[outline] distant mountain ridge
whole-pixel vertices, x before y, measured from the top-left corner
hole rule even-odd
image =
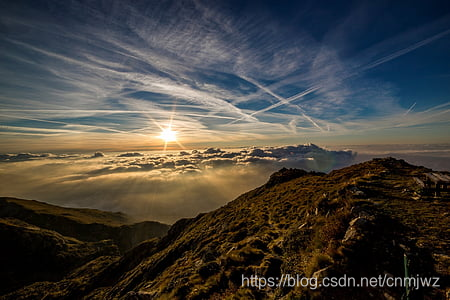
[[[0,219],[5,217],[18,219],[39,227],[55,231],[66,236],[76,238],[82,241],[92,242],[109,239],[113,240],[122,252],[136,245],[140,242],[149,238],[162,236],[166,233],[169,227],[168,225],[153,221],[146,221],[137,223],[133,223],[125,214],[119,212],[115,213],[102,211],[94,209],[76,208],[65,208],[33,200],[25,200],[13,198],[0,197]]]
[[[144,241],[121,256],[105,256],[95,259],[73,271],[62,280],[54,282],[38,282],[3,296],[4,299],[32,299],[44,297],[48,299],[384,299],[400,299],[405,292],[403,287],[320,288],[316,290],[298,287],[259,288],[242,286],[242,276],[254,275],[278,277],[287,274],[321,278],[328,276],[377,277],[381,275],[404,277],[404,254],[409,259],[409,273],[426,277],[435,276],[440,278],[440,288],[423,288],[411,291],[410,299],[444,300],[450,293],[450,208],[449,193],[443,193],[438,197],[423,193],[413,178],[431,170],[411,165],[401,160],[388,158],[373,160],[324,174],[292,169],[283,169],[272,175],[267,184],[242,195],[217,210],[199,215],[195,218],[181,220],[173,224],[165,237]]]
[[[169,226],[158,222],[148,221],[132,224],[127,216],[121,213],[114,213],[91,209],[81,209],[61,207],[33,200],[26,200],[4,197],[0,197],[0,237],[2,244],[0,251],[0,263],[3,269],[0,273],[0,292],[7,291],[35,281],[60,279],[70,271],[98,257],[105,256],[117,257],[122,253],[141,242],[150,238],[161,237],[167,233]]]

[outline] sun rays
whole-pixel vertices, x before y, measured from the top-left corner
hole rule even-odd
[[[172,143],[176,143],[181,149],[185,149],[185,148],[180,142],[178,139],[178,134],[180,130],[176,130],[176,126],[174,126],[174,117],[176,114],[176,104],[174,104],[172,110],[169,121],[166,125],[163,125],[157,122],[156,120],[152,119],[153,123],[158,126],[161,131],[159,135],[157,136],[158,138],[163,140],[164,142],[164,146],[163,148],[164,152],[166,151],[168,146]]]
[[[173,131],[170,127],[163,130],[162,131],[159,137],[165,141],[165,143],[171,142],[175,142],[177,140],[176,137],[176,131]]]

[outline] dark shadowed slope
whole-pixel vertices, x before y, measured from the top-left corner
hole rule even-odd
[[[36,201],[11,198],[0,198],[0,239],[2,243],[0,250],[0,264],[2,269],[0,273],[0,293],[8,292],[35,281],[52,280],[59,280],[70,271],[98,257],[105,256],[118,257],[120,253],[129,249],[141,242],[150,238],[160,237],[166,234],[169,226],[161,223],[149,221],[132,224],[128,221],[127,216],[121,213],[113,213],[92,209],[77,209],[60,207]]]
[[[30,214],[46,216],[52,216],[55,218],[63,218],[82,224],[93,224],[97,223],[112,226],[118,226],[132,223],[125,214],[119,212],[115,213],[103,211],[95,209],[77,208],[72,208],[62,207],[34,200],[26,200],[8,197],[0,197],[0,217],[8,216],[12,216],[20,218],[26,218],[30,219],[33,217]],[[37,217],[36,218],[36,222],[38,222]]]
[[[22,286],[36,281],[49,280],[59,280],[68,272],[98,257],[107,255],[116,257],[120,254],[117,246],[110,240],[94,242],[83,242],[76,239],[64,236],[54,231],[43,229],[14,218],[0,218],[0,236],[2,243],[0,254],[0,263],[1,267],[0,278],[0,293],[4,293],[18,288]]]
[[[63,235],[84,241],[93,242],[108,239],[112,239],[122,252],[127,250],[144,240],[155,237],[160,237],[166,234],[169,226],[158,222],[148,221],[133,223],[131,219],[122,213],[115,213],[91,209],[65,208],[33,200],[27,200],[4,197],[0,199],[0,218],[15,218],[36,226],[46,229],[55,231]]]
[[[404,254],[411,261],[408,270],[413,275],[440,277],[440,288],[424,288],[412,292],[409,299],[444,299],[449,291],[450,259],[450,203],[448,193],[442,193],[440,197],[422,194],[413,177],[431,170],[410,165],[403,161],[392,159],[376,159],[326,174],[284,169],[273,175],[267,184],[245,194],[221,208],[193,219],[183,219],[173,225],[166,236],[159,240],[153,239],[140,244],[114,262],[93,261],[74,272],[61,281],[53,283],[36,283],[8,295],[6,299],[62,298],[73,299],[338,299],[400,299],[406,289],[399,287],[320,288],[315,290],[298,287],[263,288],[241,287],[242,276],[257,275],[279,277],[283,274],[318,277],[335,276],[404,276]]]

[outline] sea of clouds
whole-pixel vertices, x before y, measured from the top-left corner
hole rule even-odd
[[[72,207],[86,207],[112,211],[122,211],[140,220],[145,219],[172,223],[183,217],[192,217],[200,213],[215,209],[234,199],[241,194],[264,184],[272,173],[284,167],[326,172],[376,157],[385,157],[390,156],[403,159],[412,164],[421,165],[438,170],[450,170],[450,145],[381,145],[349,146],[347,151],[325,149],[312,144],[294,146],[272,147],[255,147],[236,149],[226,149],[211,148],[200,150],[156,152],[139,152],[75,154],[25,153],[0,155],[0,196],[7,196],[44,201],[53,204]]]
[[[232,150],[222,150],[217,148],[172,152],[140,152],[106,153],[98,152],[89,155],[75,154],[39,154],[25,153],[0,155],[0,178],[3,184],[0,190],[0,195],[39,200],[62,206],[95,208],[112,211],[121,211],[140,219],[148,219],[171,223],[183,217],[191,217],[201,212],[209,211],[219,207],[241,194],[265,183],[271,173],[283,167],[313,170],[325,172],[352,164],[356,154],[351,151],[333,151],[324,149],[312,144],[295,146],[273,147],[255,147]]]

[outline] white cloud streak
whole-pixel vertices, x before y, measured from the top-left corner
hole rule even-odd
[[[377,124],[380,117],[392,125],[403,111],[389,85],[363,78],[363,73],[447,36],[450,30],[445,30],[433,35],[438,25],[425,27],[430,36],[380,58],[375,57],[386,50],[381,47],[370,48],[372,61],[364,63],[364,59],[340,57],[333,46],[319,41],[305,31],[295,29],[295,35],[289,35],[291,29],[282,26],[272,19],[269,11],[243,18],[232,15],[219,4],[215,5],[194,1],[191,5],[155,3],[147,10],[135,4],[113,1],[102,8],[92,3],[70,3],[66,12],[70,27],[56,19],[45,17],[49,12],[34,11],[30,8],[24,13],[3,14],[5,25],[11,34],[5,34],[0,38],[4,45],[2,70],[4,87],[0,96],[1,124],[12,125],[11,119],[31,120],[61,125],[61,134],[70,126],[78,126],[76,130],[84,131],[101,130],[119,134],[150,132],[156,133],[158,124],[166,122],[175,114],[180,131],[185,137],[224,140],[230,135],[230,131],[239,128],[239,136],[264,138],[265,133],[277,137],[280,129],[293,138],[304,137],[306,133],[351,132],[352,128],[365,128],[367,124]],[[75,11],[83,12],[86,22],[80,22]],[[8,63],[16,64],[22,72],[16,72]],[[368,115],[361,115],[363,109],[373,111]],[[363,99],[374,97],[380,100],[371,102]],[[234,126],[242,121],[245,126]],[[172,114],[172,109],[176,104],[177,110]],[[411,108],[405,115],[412,115]],[[439,115],[446,115],[445,108]]]

